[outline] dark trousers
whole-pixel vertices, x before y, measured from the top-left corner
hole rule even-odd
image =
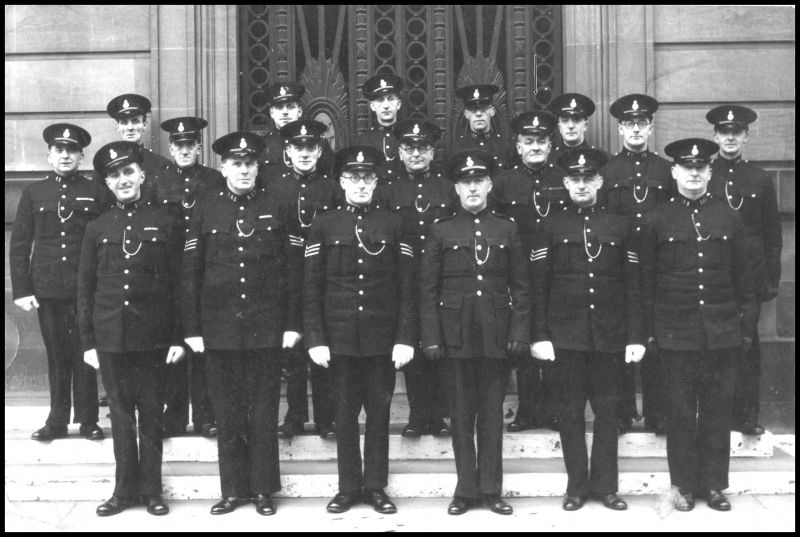
[[[625,359],[624,354],[618,356],[618,363],[619,376],[617,381],[619,385],[619,398],[617,404],[617,416],[619,420],[630,420],[638,418],[638,412],[636,399],[635,364],[631,363],[625,363]]]
[[[50,412],[45,424],[54,427],[66,427],[70,420],[70,410],[74,400],[74,423],[94,424],[98,422],[98,396],[95,370],[83,362],[83,355],[77,323],[76,304],[74,300],[47,299],[38,299],[40,305],[37,312],[47,355],[50,396]]]
[[[333,354],[331,358],[331,371],[336,403],[335,426],[339,483],[339,491],[345,493],[356,493],[363,489],[382,489],[388,485],[389,417],[396,376],[394,365],[389,355],[359,357]],[[362,458],[359,439],[360,435],[358,418],[363,406],[366,414],[365,436],[362,472]]]
[[[662,374],[661,358],[658,352],[654,353],[648,349],[641,363],[642,392],[642,413],[645,419],[650,420],[656,420],[664,418],[664,380]]]
[[[484,358],[449,358],[445,362],[451,421],[452,440],[457,472],[457,483],[455,495],[467,498],[478,498],[482,495],[499,495],[502,491],[503,470],[502,466],[503,404],[509,372],[509,364],[504,360]],[[477,451],[475,438],[477,428]]]
[[[442,360],[430,360],[424,357],[420,349],[415,349],[414,358],[406,365],[402,369],[405,379],[406,389],[409,406],[409,423],[422,426],[449,415],[447,405],[446,384],[442,377]]]
[[[736,377],[733,398],[732,416],[733,424],[737,426],[746,423],[756,425],[760,411],[760,399],[759,394],[760,388],[761,368],[760,338],[757,325],[752,335],[752,345],[747,353],[738,353],[736,361]],[[760,316],[761,306],[758,302],[757,316]]]
[[[567,496],[585,496],[591,493],[604,494],[618,491],[618,439],[616,426],[620,379],[620,353],[606,353],[556,349],[555,369],[563,396],[559,428],[565,464],[568,476]],[[585,434],[585,408],[588,399],[594,413],[593,443],[590,463],[588,458]]]
[[[712,489],[723,490],[728,487],[728,477],[730,454],[731,407],[735,375],[735,358],[740,349],[730,349],[695,351],[662,350],[662,362],[665,380],[667,440],[667,452],[671,484],[690,492],[699,489]]]
[[[307,349],[302,348],[294,348],[290,349],[281,349],[281,358],[287,381],[286,392],[288,407],[284,421],[299,424],[309,421],[307,386],[310,371],[314,423],[318,426],[332,424],[334,420],[335,404],[331,390],[330,370],[315,364],[308,357]]]
[[[116,463],[116,480],[114,495],[123,498],[131,498],[141,495],[156,495],[162,493],[162,425],[164,384],[166,376],[166,348],[154,351],[121,353],[99,353],[100,369],[109,400],[114,454]],[[138,413],[138,447],[137,442],[137,409]]]
[[[237,350],[206,350],[209,392],[218,428],[217,443],[222,497],[249,498],[259,494],[268,494],[281,490],[277,428],[281,376],[280,363],[277,349]]]
[[[540,425],[546,420],[557,416],[558,411],[556,383],[554,378],[553,367],[551,363],[540,360],[532,360],[526,357],[521,363],[516,373],[518,396],[519,401],[515,421],[525,424],[531,424]]]
[[[203,353],[197,353],[187,350],[187,355],[184,359],[168,368],[165,392],[164,426],[165,430],[185,429],[189,419],[189,402],[191,393],[192,421],[196,431],[201,425],[208,423],[214,423],[214,419],[207,387],[206,358]]]

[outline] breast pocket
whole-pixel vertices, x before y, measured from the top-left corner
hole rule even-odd
[[[586,254],[584,250],[584,241],[582,233],[566,232],[554,234],[552,252],[553,266],[563,271],[570,272],[581,270],[585,262]]]
[[[363,269],[363,257],[361,263],[357,263],[356,256],[353,255],[353,251],[355,242],[355,236],[348,234],[334,234],[325,237],[326,261],[326,267],[328,274],[335,275],[349,274],[358,269],[360,273]]]
[[[657,234],[657,243],[656,258],[657,266],[662,267],[669,272],[689,269],[692,265],[690,257],[691,249],[690,244],[690,240],[696,240],[696,235],[693,239],[688,232],[683,230],[663,230]]]
[[[255,238],[259,243],[259,255],[264,258],[273,258],[281,255],[283,251],[282,245],[288,241],[288,236],[285,236],[285,228],[282,222],[269,214],[264,214],[258,216],[254,225]]]
[[[490,236],[485,239],[489,250],[485,253],[488,257],[485,262],[493,269],[505,274],[510,264],[511,243],[509,237],[494,237]],[[477,256],[480,261],[483,257],[479,251]]]
[[[721,229],[717,229],[711,228],[706,230],[708,238],[699,245],[698,249],[704,253],[704,265],[710,268],[721,268],[731,266],[731,245],[732,237],[728,231]]]
[[[151,226],[146,226],[137,232],[135,238],[126,240],[131,240],[131,243],[125,243],[126,250],[133,251],[140,248],[140,252],[139,265],[143,271],[150,272],[157,274],[167,274],[169,267],[168,257],[170,254],[167,249],[167,230],[161,227]]]
[[[598,234],[596,239],[602,249],[596,260],[600,271],[608,273],[619,273],[622,265],[624,244],[623,245],[621,236],[613,234]],[[594,251],[589,251],[594,255]]]
[[[238,233],[235,223],[230,220],[213,219],[203,220],[201,231],[205,247],[205,255],[207,261],[213,261],[226,262],[232,258],[235,246],[235,238]]]
[[[39,238],[47,239],[48,238],[55,238],[59,236],[60,225],[58,214],[59,205],[58,202],[39,202],[34,205],[34,219]],[[70,214],[70,210],[66,209],[63,215],[66,216]]]

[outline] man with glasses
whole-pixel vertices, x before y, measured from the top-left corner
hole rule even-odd
[[[658,346],[663,366],[667,438],[667,454],[671,483],[680,491],[674,507],[682,512],[693,509],[695,496],[704,497],[711,508],[720,511],[730,511],[731,504],[721,491],[727,488],[730,458],[731,408],[734,390],[736,358],[752,344],[751,335],[756,328],[755,301],[744,228],[740,214],[731,210],[726,201],[715,198],[706,190],[711,176],[710,157],[720,149],[716,143],[704,139],[688,138],[666,145],[665,153],[674,159],[672,174],[677,186],[677,195],[644,217],[645,235],[640,242],[645,312],[645,329],[649,339]]]
[[[549,106],[550,111],[557,117],[559,133],[553,142],[553,148],[550,154],[550,162],[556,162],[561,155],[569,150],[593,148],[586,139],[586,133],[588,126],[588,118],[595,112],[595,103],[588,97],[578,93],[566,93],[554,99]]]
[[[369,102],[370,109],[374,114],[377,125],[373,125],[369,130],[356,138],[355,145],[365,145],[377,150],[381,153],[378,174],[390,184],[402,170],[402,166],[398,159],[398,140],[392,134],[398,120],[398,113],[402,106],[401,94],[403,87],[402,78],[389,72],[372,76],[363,84],[362,91],[364,96]]]
[[[488,153],[478,149],[467,149],[452,156],[448,164],[449,174],[460,200],[460,207],[452,217],[441,219],[431,227],[425,246],[420,274],[420,321],[423,353],[430,360],[442,360],[447,379],[453,445],[458,481],[447,513],[459,515],[482,503],[498,514],[511,515],[514,509],[502,499],[503,470],[502,465],[503,405],[511,358],[520,358],[528,354],[531,308],[528,263],[519,238],[516,224],[507,217],[493,212],[487,208],[494,158]]]
[[[329,513],[342,513],[363,499],[381,514],[396,513],[396,507],[383,490],[388,485],[388,465],[390,404],[395,385],[395,369],[400,369],[412,359],[417,341],[417,320],[414,297],[414,254],[403,229],[401,217],[377,206],[373,201],[377,178],[376,169],[382,154],[367,146],[352,146],[337,153],[337,164],[346,203],[338,209],[318,216],[312,223],[305,250],[303,323],[306,343],[310,357],[319,366],[330,367],[336,395],[335,427],[339,483],[339,491],[326,507]],[[358,418],[363,407],[366,413],[363,470]]]
[[[494,168],[498,171],[510,167],[515,159],[516,151],[514,145],[504,138],[499,129],[493,127],[492,119],[497,112],[493,103],[494,97],[499,91],[499,87],[489,84],[481,84],[462,87],[456,90],[457,96],[463,100],[464,106],[463,114],[468,123],[467,132],[453,141],[450,154],[454,154],[467,148],[481,149],[492,155]]]
[[[451,182],[443,178],[442,174],[433,170],[434,146],[441,136],[441,129],[433,123],[418,119],[400,121],[395,127],[394,135],[399,142],[399,158],[403,165],[403,171],[392,183],[384,187],[381,196],[389,209],[401,215],[405,229],[410,232],[409,240],[413,251],[424,253],[424,243],[430,227],[438,219],[451,215],[457,204],[457,198]],[[430,361],[421,356],[421,350],[415,345],[415,357],[404,369],[409,407],[409,421],[401,433],[403,437],[416,438],[424,434],[439,436],[449,435],[450,431],[442,418],[448,415],[445,388],[440,369],[441,363]]]
[[[610,157],[602,172],[604,181],[601,197],[608,211],[628,218],[635,233],[640,234],[642,218],[649,212],[669,199],[671,178],[669,162],[649,150],[649,139],[653,133],[655,113],[659,103],[652,97],[641,94],[629,94],[618,99],[610,106],[610,114],[618,120],[618,130],[623,139],[623,150]],[[641,364],[643,411],[646,429],[662,435],[665,431],[662,397],[662,378],[659,358],[655,348],[650,350]],[[618,409],[618,427],[620,434],[630,430],[634,419],[638,416],[636,397],[634,364],[626,363],[620,368],[622,389]]]
[[[754,279],[756,302],[756,318],[760,315],[762,303],[772,300],[777,296],[781,270],[782,230],[775,189],[771,180],[764,170],[743,158],[744,146],[749,142],[749,125],[758,119],[756,112],[744,106],[727,104],[713,108],[705,115],[708,122],[714,125],[715,139],[720,148],[717,158],[711,162],[712,177],[709,183],[709,191],[715,198],[725,201],[729,207],[742,215],[745,232],[745,239],[750,249],[751,272]],[[759,408],[759,392],[761,376],[761,359],[759,335],[757,328],[750,336],[754,342],[749,351],[738,357],[737,361],[733,408],[733,429],[745,434],[758,435],[765,433],[764,427],[758,424]]]

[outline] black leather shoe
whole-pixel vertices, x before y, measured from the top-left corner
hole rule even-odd
[[[492,495],[484,497],[484,504],[489,507],[492,512],[503,515],[509,515],[513,514],[513,508],[499,496]]]
[[[211,507],[210,513],[213,515],[220,515],[229,513],[235,510],[235,508],[248,502],[250,500],[236,497],[226,497]]]
[[[621,511],[627,509],[627,504],[625,501],[618,497],[616,493],[609,493],[607,494],[601,494],[593,496],[595,499],[602,502],[605,507],[612,510]]]
[[[377,489],[373,490],[364,490],[364,496],[365,502],[370,504],[376,512],[383,514],[393,514],[397,512],[397,508],[394,504],[382,489]]]
[[[469,509],[471,503],[470,499],[458,496],[454,496],[451,502],[448,507],[447,511],[449,515],[460,515],[466,513]]]
[[[695,498],[693,493],[679,490],[676,498],[673,505],[675,509],[679,511],[684,512],[692,511],[695,506]]]
[[[348,493],[338,492],[335,496],[327,505],[326,510],[330,513],[342,513],[347,511],[354,505],[360,502],[361,499],[359,493]]]
[[[699,495],[705,498],[709,507],[718,511],[731,511],[731,505],[728,499],[721,491],[713,489],[708,490]]]
[[[88,424],[81,424],[79,431],[80,435],[87,439],[92,440],[98,441],[104,439],[104,434],[102,430],[97,423],[90,423]]]
[[[297,435],[301,435],[304,431],[304,425],[302,424],[289,421],[283,421],[285,422],[278,427],[278,438],[286,439],[290,439]]]
[[[126,499],[115,496],[112,496],[111,498],[100,505],[96,510],[96,514],[103,517],[115,515],[122,512],[130,505],[130,501]]]
[[[526,422],[519,420],[515,419],[515,420],[509,423],[506,428],[508,432],[518,432],[530,429],[532,425]]]
[[[108,405],[108,398],[107,394],[104,394],[99,397],[98,401],[98,405],[100,406],[107,407]]]
[[[31,439],[39,441],[49,441],[55,439],[68,437],[67,427],[60,427],[45,425],[45,426],[31,434]]]
[[[264,516],[270,516],[275,514],[276,510],[273,504],[271,497],[267,494],[259,494],[255,500],[256,508],[257,513]]]
[[[161,495],[154,495],[146,497],[146,509],[149,514],[156,516],[161,516],[165,515],[169,513],[169,509],[167,505],[164,501]]]
[[[410,438],[419,438],[423,433],[423,428],[415,423],[409,422],[404,428],[401,434],[403,437]]]
[[[758,424],[750,422],[744,422],[739,429],[743,434],[748,435],[763,435],[765,432],[765,428]]]
[[[585,502],[585,498],[581,496],[571,496],[567,495],[564,499],[562,503],[562,508],[567,511],[574,511],[578,510],[582,508]]]
[[[216,438],[218,434],[218,429],[215,423],[205,423],[194,427],[195,433],[207,438]]]
[[[438,437],[443,437],[451,435],[451,431],[448,425],[440,418],[432,420],[429,425],[429,430],[432,435]]]
[[[332,424],[323,424],[321,425],[316,425],[315,429],[320,438],[327,440],[334,440],[336,437],[334,429]]]

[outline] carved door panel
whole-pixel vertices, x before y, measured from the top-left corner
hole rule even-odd
[[[296,5],[239,6],[240,80],[240,126],[245,130],[264,131],[270,127],[269,115],[262,92],[267,85],[275,81],[296,80],[307,88],[303,99],[304,117],[311,117],[331,125],[328,134],[333,149],[344,147],[370,126],[371,112],[360,90],[364,81],[375,73],[397,73],[404,81],[402,117],[427,117],[444,129],[447,144],[466,129],[462,103],[455,96],[456,86],[478,83],[493,83],[502,89],[496,97],[497,112],[492,125],[506,134],[509,121],[514,114],[533,107],[547,105],[561,90],[561,23],[559,6],[519,5],[449,6],[441,5]]]

